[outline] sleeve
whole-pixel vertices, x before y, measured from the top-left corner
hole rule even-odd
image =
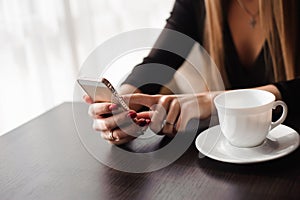
[[[289,81],[286,81],[275,83],[274,84],[278,89],[280,91],[282,98],[282,99],[287,105],[289,110],[289,114],[296,115],[296,114],[299,115],[300,113],[300,77],[297,78]]]
[[[135,86],[145,93],[152,94],[157,94],[162,86],[171,80],[175,72],[184,62],[195,42],[182,42],[178,41],[171,35],[170,31],[162,31],[154,46],[148,56],[142,60],[144,61],[133,68],[131,73],[123,83],[131,84]],[[169,29],[177,31],[190,37],[197,42],[201,42],[202,37],[199,31],[199,23],[198,25],[195,12],[197,11],[193,0],[176,0],[170,16],[166,21],[165,30]],[[176,48],[180,48],[181,54],[183,57],[163,49],[171,45],[176,46]],[[199,5],[196,6],[200,9]]]

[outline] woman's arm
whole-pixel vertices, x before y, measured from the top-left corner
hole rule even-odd
[[[279,82],[274,84],[280,93],[281,97],[280,99],[282,99],[287,105],[289,109],[289,113],[291,114],[295,114],[300,115],[300,78],[296,78],[292,80]]]
[[[177,131],[184,131],[189,120],[193,118],[204,119],[209,117],[216,112],[216,109],[213,102],[216,96],[225,91],[216,91],[214,92],[205,92],[196,94],[178,95],[155,95],[135,94],[130,97],[130,102],[143,105],[151,109],[151,121],[150,128],[155,132],[160,132],[173,137]],[[264,90],[273,93],[277,100],[281,100],[285,101],[289,108],[291,114],[292,113],[298,112],[298,116],[300,114],[299,110],[300,106],[300,79],[294,79],[296,80],[282,82],[277,84],[271,84],[255,88],[256,89]],[[164,120],[168,122],[167,125],[163,123]],[[176,124],[175,128],[169,124]],[[278,88],[277,85],[281,85]]]
[[[200,43],[202,42],[202,32],[204,20],[204,7],[203,0],[199,1],[187,0],[176,0],[171,15],[167,20],[165,27],[167,29],[171,29],[172,31],[167,30],[162,32],[148,56],[142,62],[133,68],[132,72],[124,82],[124,83],[139,87],[143,93],[151,94],[155,94],[159,93],[161,86],[166,84],[172,79],[175,72],[184,62],[194,44],[194,40]],[[172,30],[183,34],[192,39],[188,42],[187,41],[181,42],[179,37],[173,37]],[[181,55],[177,55],[176,53],[172,53],[169,48],[176,49],[177,47]],[[163,69],[163,66],[168,66],[166,70]]]
[[[300,118],[300,78],[297,78],[292,80],[279,82],[272,85],[262,86],[264,87],[259,87],[259,89],[263,89],[271,92],[275,95],[277,99],[284,101],[287,104],[288,108],[288,115],[284,123],[298,131],[300,131],[300,126],[299,122]]]
[[[122,94],[128,94],[144,92],[150,94],[157,94],[160,90],[161,86],[169,82],[172,78],[175,72],[182,64],[189,53],[194,43],[186,43],[178,45],[178,41],[174,41],[174,38],[164,32],[163,32],[158,39],[155,45],[156,48],[152,49],[149,55],[145,58],[143,62],[135,67],[132,72],[124,82],[119,91]],[[134,114],[126,113],[121,113],[115,116],[111,109],[114,105],[107,103],[93,103],[88,97],[84,97],[85,101],[90,104],[90,114],[94,121],[93,129],[101,131],[102,137],[115,144],[119,144],[127,142],[135,138],[134,133],[141,130],[134,124],[122,129],[119,128],[119,125],[126,125],[131,119],[131,117],[137,115],[139,126],[147,126],[149,122],[148,115],[145,115],[134,112]],[[187,0],[176,0],[171,15],[167,20],[165,28],[177,31],[190,37],[199,42],[202,38],[202,33],[199,32],[199,20],[201,20],[198,13],[200,8],[204,9],[203,0],[199,1]],[[160,46],[165,47],[176,43],[180,48],[183,57],[165,50],[158,49]],[[155,69],[158,65],[156,64],[162,64],[173,69],[167,73],[159,73],[160,69],[159,68],[155,74]],[[140,107],[136,105],[131,105],[131,109],[138,110]],[[111,140],[110,136],[111,132],[117,140]],[[118,125],[113,121],[118,120]],[[151,78],[156,78],[154,82]],[[200,2],[203,5],[199,5]]]
[[[275,85],[271,84],[268,85],[255,88],[257,89],[264,90],[270,92],[274,94],[276,98],[276,100],[282,100],[281,92],[279,90]]]

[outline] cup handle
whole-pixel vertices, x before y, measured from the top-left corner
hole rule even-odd
[[[277,121],[273,122],[271,122],[270,130],[271,130],[279,125],[286,119],[287,113],[287,106],[283,101],[277,100],[279,101],[275,101],[273,105],[273,108],[274,110],[277,106],[281,106],[283,108],[283,112],[281,116]]]

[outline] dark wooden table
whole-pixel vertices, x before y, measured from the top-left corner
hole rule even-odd
[[[207,158],[198,159],[198,152],[194,144],[177,160],[170,165],[160,170],[148,173],[128,173],[115,170],[103,165],[91,156],[82,145],[76,132],[73,120],[71,103],[64,103],[5,135],[0,137],[0,200],[29,200],[34,199],[43,200],[47,199],[52,200],[83,199],[87,200],[98,199],[209,199],[300,199],[300,153],[299,149],[287,156],[279,159],[263,163],[246,165],[240,165],[224,163]],[[86,114],[86,106],[82,104],[82,109]]]

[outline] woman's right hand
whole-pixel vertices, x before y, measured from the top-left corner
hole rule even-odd
[[[149,126],[150,120],[151,119],[139,118],[138,119],[136,111],[132,110],[128,111],[122,111],[117,104],[112,103],[108,102],[98,103],[94,103],[92,99],[88,96],[86,94],[83,98],[86,103],[90,104],[88,112],[93,119],[93,129],[100,132],[102,137],[108,141],[113,144],[121,144],[126,143],[134,139],[141,134],[145,126]]]
[[[124,95],[123,98],[131,104],[140,105],[148,107],[150,110],[142,113],[148,113],[151,119],[150,129],[154,132],[158,134],[163,134],[168,136],[173,137],[179,132],[186,132],[187,125],[191,119],[205,119],[209,117],[216,112],[213,102],[214,97],[224,91],[216,91],[214,92],[205,92],[194,94],[167,95],[161,95],[159,94],[155,95],[141,94],[143,93],[128,95]]]

